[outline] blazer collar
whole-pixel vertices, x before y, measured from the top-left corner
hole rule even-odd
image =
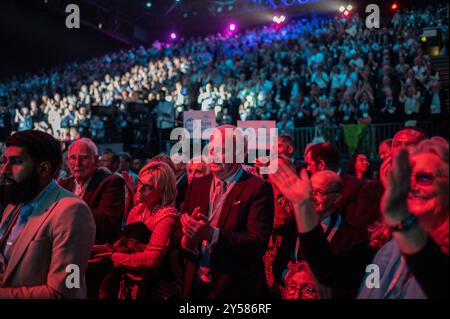
[[[96,169],[90,180],[85,192],[84,193],[83,197],[82,197],[85,202],[89,202],[89,199],[98,187],[101,182],[107,177],[111,175],[111,174],[105,171],[100,169]]]
[[[233,206],[238,205],[238,202],[235,202],[235,199],[239,198],[239,196],[244,189],[247,183],[245,182],[250,178],[250,174],[243,170],[242,175],[236,183],[228,195],[224,203],[219,217],[218,226],[219,228],[223,228],[231,212]]]
[[[17,238],[12,251],[10,259],[7,265],[3,281],[6,282],[20,260],[39,229],[49,216],[51,211],[52,211],[61,195],[61,187],[56,186],[43,198],[35,209],[33,213],[29,218],[19,237]]]

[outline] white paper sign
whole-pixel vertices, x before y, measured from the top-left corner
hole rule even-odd
[[[276,121],[254,120],[249,121],[237,121],[237,127],[242,129],[246,132],[248,132],[248,141],[249,149],[252,148],[257,147],[258,140],[257,137],[259,129],[265,129],[266,133],[266,137],[264,142],[259,141],[261,147],[265,149],[270,149],[271,144],[271,140],[270,129],[276,129]],[[246,128],[253,128],[254,130],[245,131]]]

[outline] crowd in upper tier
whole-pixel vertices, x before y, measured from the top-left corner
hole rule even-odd
[[[89,137],[100,143],[106,141],[105,126],[110,125],[107,118],[94,110],[99,106],[113,109],[113,125],[118,133],[137,120],[128,109],[130,103],[146,103],[155,113],[158,129],[168,129],[177,125],[176,121],[182,120],[183,111],[193,109],[214,110],[219,124],[234,123],[238,120],[268,119],[277,121],[277,127],[284,133],[296,127],[379,122],[400,122],[437,117],[447,112],[438,73],[433,70],[421,36],[423,28],[433,26],[441,30],[444,41],[443,54],[448,48],[448,5],[442,4],[422,9],[407,9],[396,12],[388,25],[378,29],[367,29],[363,20],[356,14],[346,19],[339,17],[320,17],[290,21],[281,27],[265,26],[228,36],[221,34],[169,43],[156,43],[150,48],[139,47],[110,54],[81,63],[72,63],[56,67],[43,74],[19,76],[0,84],[0,130],[3,141],[10,131],[32,129],[44,130],[59,139],[70,143],[80,137]]]

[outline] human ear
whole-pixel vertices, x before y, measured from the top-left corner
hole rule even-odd
[[[319,160],[317,165],[320,171],[325,170],[326,170],[326,166],[324,161],[323,160]]]
[[[37,168],[37,174],[42,177],[46,177],[47,176],[52,175],[52,166],[50,162],[46,161],[45,161],[41,163],[40,163]]]

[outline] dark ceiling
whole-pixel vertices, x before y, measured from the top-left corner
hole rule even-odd
[[[312,13],[334,12],[332,8],[343,2],[351,2],[364,14],[364,4],[375,3],[387,8],[394,0],[179,0],[5,0],[0,0],[0,42],[2,46],[0,53],[1,61],[5,61],[0,69],[0,80],[28,72],[38,72],[42,69],[74,61],[83,61],[93,57],[142,44],[148,46],[156,40],[166,41],[171,32],[177,32],[179,36],[187,38],[194,36],[211,34],[223,31],[229,21],[235,21],[241,30],[257,24],[270,23],[271,15],[276,12],[285,12],[289,16]],[[81,28],[77,30],[65,28],[65,20],[68,14],[65,9],[71,3],[77,4],[80,10]],[[421,1],[411,0],[396,0],[402,7],[417,4],[424,5],[438,0]],[[151,2],[151,6],[147,7],[147,2]]]
[[[331,8],[341,3],[351,3],[363,9],[365,3],[376,3],[388,7],[394,0],[380,1],[374,0],[18,0],[22,1],[31,1],[64,16],[66,6],[70,3],[79,4],[82,22],[88,26],[131,45],[138,43],[147,44],[157,39],[162,39],[173,31],[182,32],[184,36],[201,35],[220,31],[224,24],[231,19],[237,19],[242,26],[243,22],[248,25],[256,24],[261,12],[284,10],[290,12],[294,11],[307,13],[318,8]],[[417,1],[395,0],[398,3],[403,4],[424,3],[424,1]],[[99,22],[103,27],[98,30]],[[151,6],[147,7],[148,2]]]

